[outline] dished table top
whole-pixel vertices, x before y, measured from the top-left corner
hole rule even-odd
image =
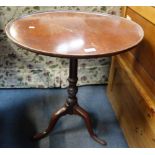
[[[8,23],[5,30],[7,35],[14,43],[31,51],[45,55],[71,58],[69,57],[78,58],[88,58],[114,55],[122,52],[137,45],[142,39],[144,34],[142,28],[138,24],[134,22],[121,17],[105,14],[90,13],[86,12],[66,11],[52,11],[50,12],[42,12],[24,16],[14,20]]]

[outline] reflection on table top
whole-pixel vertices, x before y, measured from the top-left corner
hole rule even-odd
[[[8,36],[12,41],[21,46],[37,53],[53,56],[63,57],[67,57],[86,58],[93,57],[108,56],[116,54],[124,51],[138,44],[142,40],[143,36],[143,31],[141,27],[137,24],[124,18],[112,15],[82,12],[66,11],[55,11],[51,12],[46,12],[38,13],[21,17],[12,21],[7,24],[6,28],[6,32]]]

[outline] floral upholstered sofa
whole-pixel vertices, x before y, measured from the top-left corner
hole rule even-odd
[[[62,6],[42,7],[37,6],[29,7],[25,6],[23,7],[19,7],[11,6],[13,7],[4,6],[6,7],[1,6],[0,9],[0,88],[41,88],[62,87],[66,87],[68,83],[67,84],[68,70],[68,59],[43,56],[38,54],[32,53],[17,46],[10,41],[6,36],[4,30],[5,26],[9,21],[22,15],[29,14],[39,11],[60,10],[70,10],[85,11],[94,12],[107,13],[119,15],[120,11],[120,7],[108,7],[102,6],[96,7],[68,6],[60,7]],[[78,85],[99,84],[103,84],[107,82],[109,68],[110,62],[110,58],[106,57],[107,58],[89,59],[83,59],[79,60],[78,77],[79,78]]]

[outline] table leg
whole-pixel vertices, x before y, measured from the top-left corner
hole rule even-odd
[[[51,119],[49,123],[49,124],[48,128],[44,131],[45,132],[39,133],[33,136],[34,141],[35,140],[38,140],[43,138],[47,136],[50,132],[51,130],[52,132],[52,130],[56,124],[60,117],[65,116],[63,115],[67,114],[67,109],[64,105],[63,107],[59,109],[59,110],[52,114]]]
[[[38,140],[43,138],[49,134],[49,133],[54,127],[56,123],[59,119],[61,117],[67,114],[75,114],[81,116],[84,120],[89,133],[92,138],[97,142],[103,145],[106,145],[106,143],[105,141],[98,138],[94,132],[92,127],[91,120],[88,114],[84,109],[79,106],[76,95],[78,91],[78,87],[76,86],[78,78],[77,77],[77,71],[78,63],[77,59],[72,58],[70,59],[69,76],[68,80],[69,82],[69,86],[67,92],[68,90],[68,97],[67,97],[65,105],[53,114],[50,121],[48,128],[43,132],[36,134],[33,138],[34,140]]]
[[[93,130],[91,120],[88,113],[82,108],[79,106],[74,106],[74,114],[76,114],[80,116],[84,119],[87,129],[91,137],[97,142],[103,145],[106,145],[107,144],[105,140],[101,140],[101,139],[97,137]]]

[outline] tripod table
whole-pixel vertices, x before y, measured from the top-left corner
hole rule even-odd
[[[63,106],[59,110],[52,114],[49,124],[48,128],[43,132],[34,135],[33,139],[37,140],[41,139],[49,134],[49,133],[54,127],[59,118],[67,114],[73,114],[81,116],[84,120],[89,133],[92,138],[99,143],[105,145],[106,141],[99,139],[94,132],[92,127],[91,120],[88,113],[78,104],[78,100],[76,96],[78,89],[76,85],[78,79],[77,75],[78,59],[85,59],[102,57],[109,56],[113,56],[120,53],[124,52],[131,48],[135,47],[142,39],[144,34],[142,28],[136,23],[127,19],[113,15],[95,13],[72,11],[50,11],[46,12],[40,12],[29,15],[23,16],[17,19],[10,21],[7,25],[5,30],[8,37],[15,43],[21,47],[25,48],[31,51],[39,54],[46,55],[53,57],[68,58],[70,61],[68,82],[69,82],[68,92],[68,96]]]

